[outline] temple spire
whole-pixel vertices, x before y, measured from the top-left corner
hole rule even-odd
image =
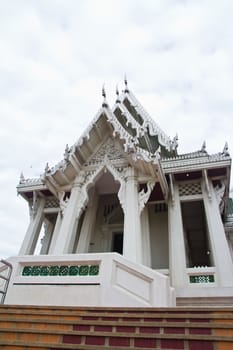
[[[226,142],[224,146],[223,151],[222,153],[227,156],[229,155],[228,148],[228,143]]]
[[[116,94],[117,96],[116,103],[120,103],[119,94],[118,86],[116,84]]]
[[[106,94],[104,84],[103,85],[102,90],[102,94],[103,100],[102,107],[108,107],[108,105],[106,99]]]
[[[69,147],[67,143],[66,145],[64,154],[64,158],[67,162],[69,159]]]
[[[45,168],[45,173],[48,173],[50,170],[48,162],[47,161]]]
[[[128,93],[129,93],[128,84],[126,74],[125,75],[124,79],[125,87],[125,91],[123,92]]]
[[[23,183],[25,180],[23,172],[21,172],[20,177],[20,183]]]
[[[204,152],[206,152],[206,142],[204,141],[202,145],[201,151]]]

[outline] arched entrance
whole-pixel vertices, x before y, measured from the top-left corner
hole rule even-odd
[[[98,175],[95,180],[94,184],[88,191],[88,201],[86,209],[83,214],[81,220],[82,221],[78,228],[77,235],[78,239],[76,239],[77,245],[76,252],[81,253],[114,252],[123,253],[123,238],[124,216],[118,196],[120,186],[119,182],[115,180],[113,176],[108,169],[104,168]]]

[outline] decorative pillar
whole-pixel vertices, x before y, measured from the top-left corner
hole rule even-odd
[[[220,213],[219,206],[215,192],[211,181],[208,180],[208,183],[210,195],[209,198],[205,192],[206,184],[203,183],[204,204],[206,215],[207,223],[209,231],[209,237],[211,245],[211,252],[216,269],[217,277],[217,282],[219,286],[227,286],[225,287],[233,286],[233,276],[232,261],[226,237],[225,232]]]
[[[95,193],[93,188],[93,190],[91,194],[90,192],[88,206],[86,211],[85,214],[78,242],[76,253],[88,253],[92,233],[95,223],[97,208],[98,201],[98,197],[96,193]]]
[[[168,203],[168,219],[169,241],[169,265],[171,284],[174,287],[183,287],[187,285],[188,280],[186,270],[186,256],[184,238],[182,218],[178,187],[171,182],[171,198]],[[173,179],[170,177],[171,181]]]
[[[141,227],[139,211],[138,185],[137,179],[134,168],[128,167],[126,173],[126,186],[125,190],[124,213],[124,223],[123,246],[123,255],[130,260],[140,263],[142,262],[142,251],[141,232]]]
[[[60,210],[57,214],[57,217],[54,229],[51,240],[48,252],[48,254],[54,254],[54,250],[56,245],[56,243],[59,233],[61,225],[62,219],[62,215]]]
[[[141,224],[142,244],[142,263],[147,266],[150,267],[151,267],[151,253],[150,234],[149,221],[148,206],[146,205],[143,210],[141,214]]]
[[[67,204],[67,206],[64,212],[64,215],[53,252],[54,255],[58,255],[67,254],[72,252],[73,248],[78,221],[84,205],[85,200],[82,188],[84,181],[84,174],[80,173],[73,183],[73,189],[72,187],[70,198]]]
[[[44,232],[45,230],[44,237],[42,239],[42,244],[40,252],[40,255],[47,254],[48,254],[48,251],[51,240],[52,235],[54,227],[54,224],[47,219],[45,219],[44,224]]]
[[[33,208],[30,223],[27,231],[20,249],[19,254],[20,255],[29,255],[33,254],[39,237],[39,235],[43,221],[44,217],[44,213],[43,212],[45,204],[45,200],[42,198],[37,198]],[[36,204],[36,208],[35,210],[35,206]]]
[[[227,231],[229,232],[226,232],[228,245],[229,247],[229,249],[231,256],[233,262],[233,233],[232,231]]]

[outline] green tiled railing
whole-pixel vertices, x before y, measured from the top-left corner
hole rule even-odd
[[[99,265],[34,265],[32,266],[24,266],[22,272],[22,276],[95,276],[99,274]]]
[[[215,282],[214,277],[214,275],[197,275],[193,276],[189,276],[190,282],[191,283],[213,283]]]

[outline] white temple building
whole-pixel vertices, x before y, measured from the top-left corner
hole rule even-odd
[[[205,142],[200,150],[185,154],[178,154],[177,137],[170,139],[148,114],[130,90],[125,80],[125,89],[122,94],[117,93],[116,104],[110,109],[103,90],[103,104],[91,123],[74,145],[66,147],[64,157],[54,168],[47,165],[41,177],[37,179],[27,179],[22,175],[16,190],[28,202],[30,211],[30,223],[18,256],[7,259],[12,271],[5,297],[6,304],[101,306],[122,306],[233,305],[233,207],[229,194],[231,159],[226,145],[222,152],[211,155],[207,152]]]

